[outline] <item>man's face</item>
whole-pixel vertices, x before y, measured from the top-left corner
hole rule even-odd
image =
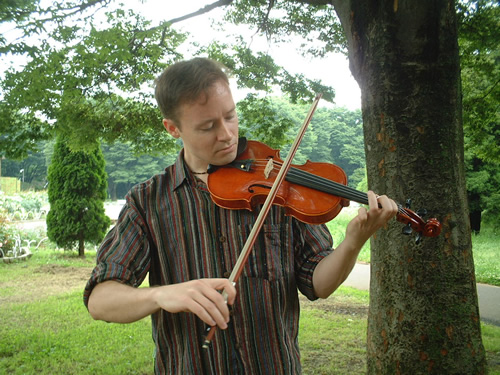
[[[173,137],[182,139],[184,146],[184,157],[187,164],[193,172],[205,172],[209,164],[218,165],[228,164],[236,158],[238,138],[238,120],[234,101],[229,86],[223,81],[218,81],[205,93],[192,103],[181,105],[179,112],[179,127],[172,121],[168,119],[163,120],[165,128]]]

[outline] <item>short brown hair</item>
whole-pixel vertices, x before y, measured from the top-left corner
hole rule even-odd
[[[218,81],[222,80],[229,85],[228,77],[224,71],[228,69],[223,65],[211,59],[198,57],[190,60],[177,62],[167,68],[155,81],[155,97],[162,114],[164,118],[173,120],[178,126],[178,110],[180,105],[197,100],[202,92],[205,92]]]

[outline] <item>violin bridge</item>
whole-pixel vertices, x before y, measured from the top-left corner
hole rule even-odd
[[[270,158],[264,170],[264,174],[266,179],[268,179],[270,175],[274,168],[274,162],[272,158]]]

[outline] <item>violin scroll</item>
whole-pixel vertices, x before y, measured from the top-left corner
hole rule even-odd
[[[408,235],[413,231],[417,232],[417,236],[416,241],[418,244],[421,240],[422,236],[429,237],[436,237],[440,234],[441,230],[441,224],[436,218],[432,218],[425,221],[419,214],[425,215],[428,212],[425,210],[420,210],[416,213],[407,207],[404,209],[400,204],[398,208],[398,213],[395,219],[407,225],[403,228],[402,233]],[[409,201],[407,201],[407,206],[409,206]]]

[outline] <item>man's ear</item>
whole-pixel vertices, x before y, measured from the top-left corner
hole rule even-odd
[[[180,136],[179,130],[178,128],[172,120],[168,119],[163,119],[163,124],[165,128],[170,135],[175,138],[179,138]]]

